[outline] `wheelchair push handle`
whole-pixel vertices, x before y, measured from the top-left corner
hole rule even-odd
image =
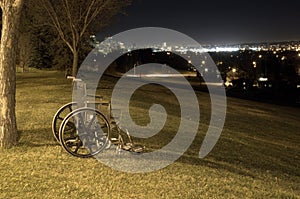
[[[72,80],[74,82],[78,81],[82,81],[82,79],[79,79],[73,76],[67,76],[67,79]]]

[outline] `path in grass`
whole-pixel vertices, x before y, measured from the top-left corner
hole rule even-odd
[[[0,152],[0,198],[126,198],[299,198],[300,192],[300,160],[299,156],[300,148],[300,109],[260,103],[232,98],[228,98],[228,111],[225,126],[220,139],[213,151],[204,159],[198,159],[199,149],[207,128],[210,114],[208,94],[197,92],[201,110],[201,121],[198,135],[189,150],[175,163],[159,171],[141,174],[128,174],[113,170],[94,159],[81,159],[70,156],[54,141],[51,131],[51,121],[54,114],[59,107],[71,100],[71,83],[64,78],[64,74],[57,72],[38,72],[18,74],[17,87],[17,106],[18,128],[21,134],[20,145],[12,149]],[[168,91],[161,87],[150,85],[142,88],[133,96],[131,105],[132,115],[140,125],[147,123],[147,117],[141,119],[140,114],[147,113],[147,107],[153,102],[161,102],[167,110],[170,117],[163,131],[149,140],[138,140],[152,150],[159,148],[169,142],[174,135],[179,119],[178,105],[175,98]],[[108,99],[112,89],[111,82],[116,80],[106,76],[100,86],[99,94],[105,95]],[[153,90],[160,95],[153,95]]]

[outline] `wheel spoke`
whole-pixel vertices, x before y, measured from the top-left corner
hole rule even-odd
[[[76,145],[75,151],[73,152],[77,153],[79,149],[82,145],[82,143],[79,139],[79,141]]]
[[[93,116],[93,117],[89,123],[87,128],[90,129],[92,124],[94,121],[96,117],[95,113]]]
[[[65,119],[63,118],[58,115],[57,118],[58,119],[62,121]]]
[[[68,121],[66,124],[68,127],[72,128],[76,127],[75,126],[74,122],[72,122]]]
[[[96,110],[89,108],[81,108],[75,110],[65,118],[63,122],[63,126],[61,132],[59,132],[59,136],[61,140],[62,145],[67,152],[75,156],[80,157],[89,157],[98,153],[105,148],[110,132],[109,124],[104,116]]]
[[[84,120],[85,121],[82,115],[82,113],[78,114],[79,116],[79,122],[81,122],[81,124],[85,131],[86,129],[85,124]]]

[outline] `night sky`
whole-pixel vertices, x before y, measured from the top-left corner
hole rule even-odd
[[[127,15],[118,17],[109,28],[102,33],[110,36],[129,29],[141,27],[146,27],[150,26],[168,28],[176,30],[188,35],[196,40],[201,44],[234,44],[254,42],[264,42],[281,41],[300,40],[300,0],[271,1],[253,0],[244,1],[240,0],[230,0],[218,1],[210,0],[206,1],[198,0],[135,0],[135,2],[129,7],[126,10]]]

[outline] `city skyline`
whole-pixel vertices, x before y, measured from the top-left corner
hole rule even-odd
[[[231,44],[250,43],[269,42],[292,41],[300,41],[300,27],[297,20],[300,19],[300,13],[298,10],[300,6],[300,2],[291,0],[285,1],[284,3],[280,2],[262,1],[255,0],[250,2],[243,2],[235,0],[215,2],[216,1],[206,1],[204,2],[195,0],[183,1],[173,1],[167,0],[161,1],[155,0],[151,1],[137,0],[126,10],[126,15],[119,16],[113,24],[102,32],[101,37],[110,36],[129,29],[144,27],[160,27],[172,29],[184,33],[198,41],[201,44]]]

